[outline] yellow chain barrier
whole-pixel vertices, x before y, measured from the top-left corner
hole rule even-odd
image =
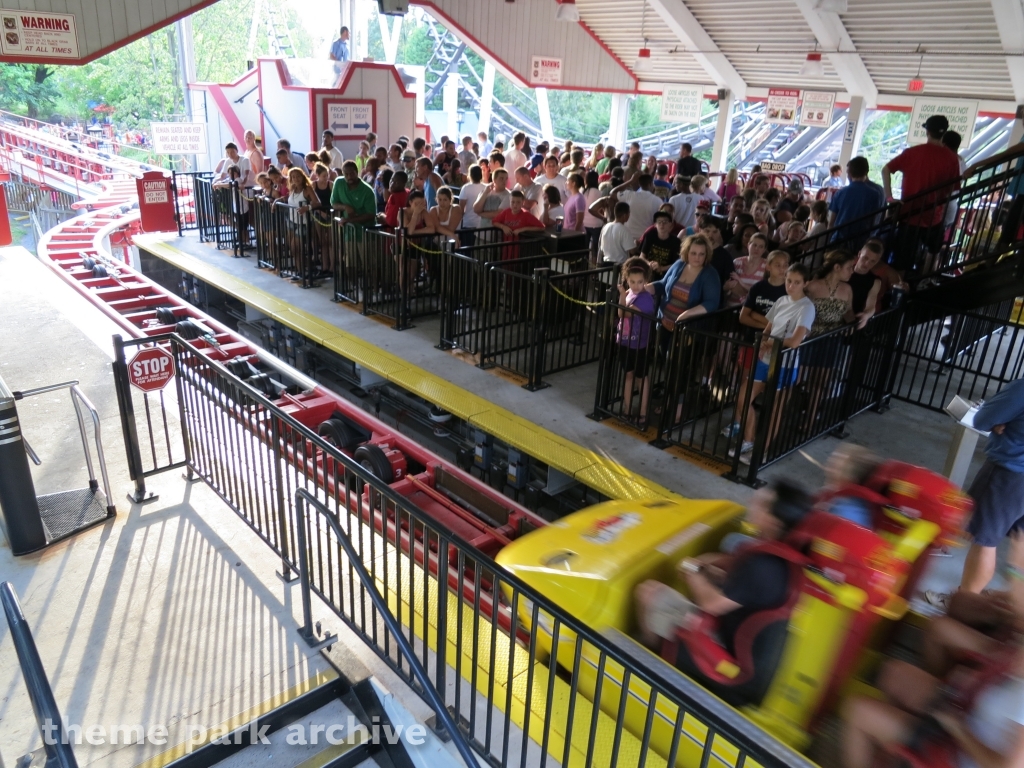
[[[567,300],[575,304],[590,307],[598,307],[603,306],[607,303],[603,301],[599,302],[585,302],[568,295],[554,286],[549,284],[549,288],[557,294]]]
[[[424,253],[432,255],[442,255],[446,252],[439,250],[430,250],[417,245],[407,240],[406,241],[406,245]]]

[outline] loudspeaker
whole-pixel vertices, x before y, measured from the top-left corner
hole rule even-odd
[[[378,0],[379,12],[385,15],[398,15],[403,16],[407,14],[409,9],[409,4],[408,0]]]
[[[719,88],[717,92],[718,100],[721,101],[725,100],[728,97],[729,93],[728,89],[723,88]]]

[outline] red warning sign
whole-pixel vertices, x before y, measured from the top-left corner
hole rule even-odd
[[[143,349],[128,362],[129,379],[132,385],[145,392],[154,392],[163,388],[174,374],[174,361],[171,353],[164,349],[159,347]]]

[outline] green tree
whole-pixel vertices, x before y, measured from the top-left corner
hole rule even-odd
[[[0,108],[10,111],[24,114],[33,118],[48,116],[58,98],[57,78],[52,77],[57,69],[43,65],[15,64],[0,64]]]

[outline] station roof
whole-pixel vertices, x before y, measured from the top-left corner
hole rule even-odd
[[[660,93],[665,84],[702,84],[709,92],[726,87],[742,98],[763,98],[772,87],[836,91],[842,103],[852,95],[863,96],[868,106],[910,107],[916,95],[907,92],[908,81],[917,76],[925,82],[924,96],[979,99],[981,111],[1013,113],[1016,104],[1024,102],[1024,11],[1021,0],[712,0],[575,0],[581,25],[610,59],[635,76],[637,92]],[[519,45],[525,53],[563,57],[565,74],[573,76],[573,87],[594,90],[630,91],[605,71],[600,78],[592,66],[589,75],[573,72],[572,59],[579,49],[565,46],[564,24],[555,20],[558,7],[573,0],[513,0],[485,2],[478,0],[412,0],[434,14],[501,69],[506,58],[496,51]],[[801,75],[808,53],[822,53],[822,72]],[[636,72],[638,53],[646,45],[652,54],[649,71]]]
[[[910,78],[923,78],[925,96],[979,99],[981,111],[1013,114],[1016,104],[1024,103],[1024,9],[1018,0],[683,0],[411,0],[432,13],[514,81],[530,86],[533,56],[556,57],[563,61],[561,87],[582,90],[659,94],[666,84],[701,84],[709,95],[725,87],[741,98],[764,98],[771,87],[836,91],[841,104],[854,95],[863,96],[867,106],[910,107],[915,96],[906,91]],[[82,64],[208,5],[216,0],[0,0],[4,34],[0,42],[0,61]],[[73,34],[29,28],[34,15],[45,25],[64,19],[73,24]],[[821,73],[800,74],[808,53],[822,53]],[[555,15],[562,4],[576,6],[579,23],[558,22]],[[645,43],[651,54],[649,71],[637,72],[638,53]]]

